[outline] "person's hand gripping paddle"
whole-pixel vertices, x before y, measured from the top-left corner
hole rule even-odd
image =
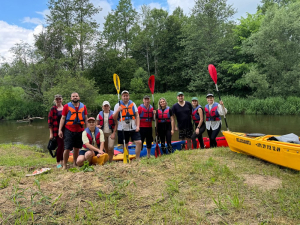
[[[217,92],[218,92],[219,100],[221,101],[220,93],[219,92],[217,82],[217,72],[215,66],[213,64],[209,64],[208,66],[208,70],[211,77],[215,84]],[[224,118],[227,130],[229,131],[229,130],[225,114],[225,109],[223,105],[221,106],[223,106],[224,114]]]
[[[124,152],[123,163],[130,163],[129,157],[129,153],[127,148],[126,147],[124,131],[124,130],[122,126],[123,142],[123,148]],[[113,74],[113,78],[114,84],[118,94],[118,99],[119,105],[120,107],[120,99],[119,95],[120,89],[120,80],[118,75],[117,74]],[[121,122],[122,120],[122,112],[120,112]]]
[[[155,81],[155,76],[153,75],[151,75],[148,80],[148,85],[150,90],[152,94],[153,106],[154,111],[155,109],[154,101],[154,97],[153,93],[154,95]],[[159,149],[157,138],[158,140],[157,136],[156,119],[155,115],[154,114],[155,126],[156,141],[155,154],[155,158],[158,158],[156,157],[161,156],[160,147]]]

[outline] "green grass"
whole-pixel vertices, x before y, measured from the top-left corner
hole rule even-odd
[[[35,149],[24,146],[10,145],[14,152],[23,151],[27,154],[32,154],[23,165],[14,166],[6,165],[0,167],[0,201],[5,203],[0,206],[0,224],[300,224],[300,189],[299,172],[277,166],[252,157],[232,152],[227,148],[221,148],[201,150],[177,151],[171,155],[148,159],[143,158],[139,163],[126,164],[120,163],[107,164],[103,166],[93,166],[88,174],[79,169],[76,173],[55,169],[55,159],[48,158],[52,165],[47,165],[48,157],[40,158],[35,153]],[[27,165],[31,165],[40,160],[40,166],[46,165],[54,168],[48,173],[33,177],[23,177],[28,170]],[[9,152],[9,145],[1,145],[0,150],[2,154]]]
[[[16,144],[0,144],[0,155],[1,153],[0,162],[0,166],[19,166],[23,167],[30,166],[41,166],[53,163],[53,158],[50,157],[49,154],[41,152],[43,151],[43,150],[33,146],[28,146],[20,144],[14,145]]]

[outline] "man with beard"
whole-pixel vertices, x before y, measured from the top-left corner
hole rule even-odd
[[[121,96],[122,100],[120,102],[120,106],[118,102],[114,108],[114,112],[113,116],[116,122],[117,120],[118,122],[117,126],[118,134],[118,144],[124,145],[123,144],[123,139],[125,139],[125,143],[128,150],[128,143],[130,138],[136,145],[135,151],[136,155],[136,159],[139,160],[140,156],[141,148],[142,145],[140,133],[139,134],[140,126],[140,119],[139,115],[138,110],[135,103],[130,100],[129,93],[127,90],[123,90],[125,91],[122,91]],[[122,130],[124,130],[124,137],[123,138],[123,134]],[[122,118],[121,120],[121,116],[122,114]]]
[[[74,92],[71,95],[71,102],[67,103],[63,108],[62,115],[59,127],[59,137],[62,138],[64,137],[64,148],[65,146],[63,157],[63,169],[67,169],[67,164],[70,152],[73,148],[73,163],[75,167],[80,147],[81,149],[83,144],[82,141],[82,133],[84,130],[84,124],[87,128],[87,110],[85,105],[79,102],[80,98],[78,93]],[[64,133],[63,134],[62,129],[65,125]]]
[[[184,96],[183,92],[178,92],[177,95],[178,103],[173,104],[172,111],[173,113],[176,117],[177,121],[177,125],[175,128],[175,130],[179,129],[179,140],[183,140],[187,139],[187,145],[188,149],[191,149],[191,137],[193,133],[193,129],[191,121],[192,119],[192,105],[190,102],[184,101]],[[185,145],[181,146],[184,147],[184,146]]]

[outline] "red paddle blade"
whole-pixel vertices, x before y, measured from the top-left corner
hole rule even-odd
[[[155,158],[156,158],[161,155],[159,145],[158,147],[158,143],[157,142],[155,149]]]
[[[215,66],[213,64],[209,64],[208,66],[208,70],[211,77],[215,84],[217,84],[217,72]]]
[[[155,76],[153,75],[151,75],[148,80],[148,85],[150,90],[152,94],[154,94],[155,82]]]

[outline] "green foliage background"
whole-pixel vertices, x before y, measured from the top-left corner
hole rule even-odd
[[[99,23],[93,18],[102,11],[89,0],[60,1],[48,0],[49,11],[43,33],[36,35],[34,45],[22,42],[17,44],[11,49],[14,60],[0,63],[0,119],[18,119],[29,116],[45,116],[53,103],[54,94],[63,94],[64,103],[68,102],[70,94],[75,91],[79,93],[82,102],[86,104],[89,112],[96,113],[105,99],[116,103],[116,92],[112,78],[114,72],[119,75],[121,82],[121,91],[125,89],[130,91],[132,99],[141,104],[143,94],[149,93],[147,82],[150,75],[155,75],[155,92],[164,97],[173,105],[176,101],[176,92],[180,91],[204,95],[215,90],[215,86],[208,73],[207,66],[212,63],[216,66],[218,74],[218,86],[225,103],[231,113],[262,114],[299,114],[300,78],[300,59],[298,55],[300,50],[300,31],[299,26],[300,0],[262,0],[255,14],[248,14],[237,21],[232,20],[235,10],[226,0],[196,0],[191,15],[185,15],[180,7],[171,12],[144,5],[138,13],[130,0],[120,0],[117,7],[106,15],[103,32],[99,32]],[[205,105],[205,98],[200,102]],[[192,94],[185,96],[191,98]]]

